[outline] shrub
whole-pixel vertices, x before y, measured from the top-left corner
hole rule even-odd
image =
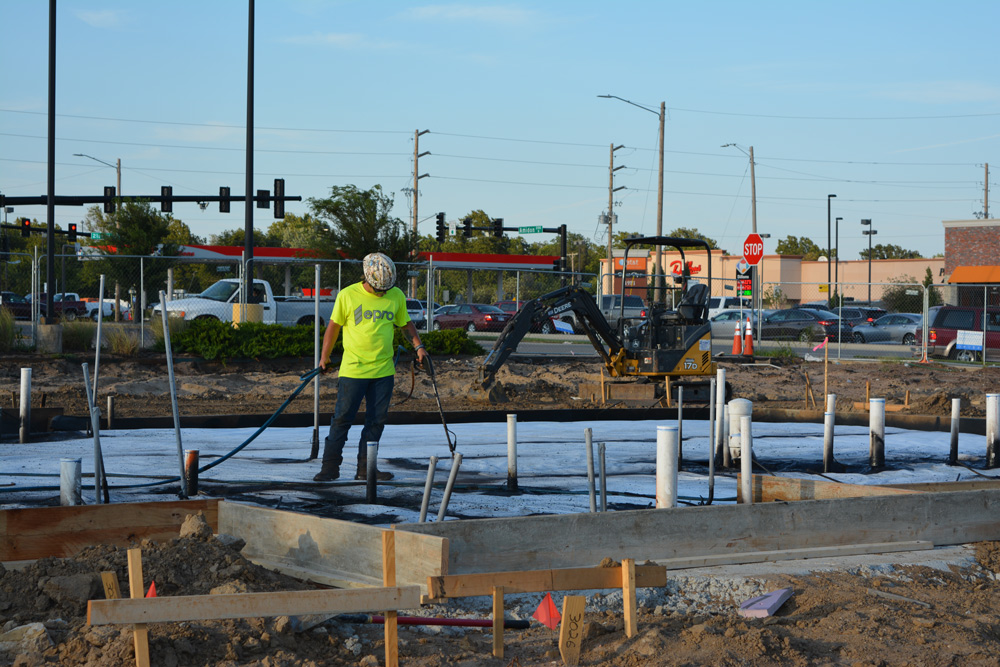
[[[107,345],[109,351],[116,355],[127,356],[136,356],[140,348],[140,342],[138,334],[133,331],[125,329],[121,327],[116,326],[114,327],[109,327],[106,333],[102,332],[103,336],[106,337]]]
[[[62,340],[63,350],[67,352],[87,352],[93,345],[96,328],[96,324],[89,321],[77,320],[72,322],[68,322],[64,321],[62,327]]]
[[[13,313],[7,308],[0,307],[0,352],[4,353],[8,353],[14,350],[18,343],[19,337],[19,331]]]
[[[152,316],[146,320],[151,328],[153,336],[152,350],[163,353],[165,350],[165,346],[162,319],[157,316]],[[172,347],[177,336],[187,329],[191,323],[181,318],[173,317],[168,319],[168,323],[171,339]]]

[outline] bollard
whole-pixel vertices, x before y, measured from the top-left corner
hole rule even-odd
[[[827,405],[826,412],[829,412],[835,414],[836,408],[837,394],[827,394]]]
[[[724,467],[728,467],[728,462],[723,451],[724,449],[723,418],[722,414],[725,403],[725,381],[726,371],[722,368],[717,369],[716,388],[716,398],[715,403],[716,407],[715,442],[715,451],[714,455],[716,462]]]
[[[588,483],[589,501],[590,512],[593,513],[597,511],[596,502],[595,473],[592,434],[592,428],[585,428],[585,439],[586,459]]]
[[[438,458],[437,456],[431,456],[429,462],[428,470],[421,507],[419,519],[420,524],[426,522],[430,497]]]
[[[823,469],[825,474],[831,472],[831,466],[834,459],[833,451],[834,445],[834,413],[827,410],[824,414],[824,435],[823,458]]]
[[[444,520],[447,508],[449,502],[462,460],[462,453],[454,453],[452,461],[452,466],[439,510],[437,521],[440,522]]]
[[[377,502],[377,468],[378,442],[372,441],[367,443],[366,476],[366,503],[373,504]]]
[[[752,418],[748,415],[741,415],[740,420],[741,456],[741,496],[744,504],[750,505],[753,504],[752,490],[752,441],[751,426]]]
[[[958,446],[960,426],[960,414],[961,398],[952,398],[950,442],[949,465],[957,465],[958,457]]]
[[[713,444],[714,440],[716,413],[716,406],[715,393],[716,381],[713,377],[710,381],[709,404],[709,412],[708,447],[708,473],[709,477],[708,484],[708,503],[710,506],[714,498],[715,453]]]
[[[678,456],[678,428],[674,426],[662,426],[657,426],[656,479],[656,508],[672,508],[677,506]]]
[[[742,417],[747,416],[752,416],[752,402],[746,399],[734,399],[728,403],[730,431],[728,441],[732,459],[734,460],[741,455],[741,441]]]
[[[986,429],[987,455],[986,468],[992,468],[997,467],[1000,463],[1000,420],[1000,394],[991,393],[986,395]]]
[[[869,403],[870,417],[870,466],[874,469],[880,469],[885,467],[885,445],[884,441],[885,431],[885,399],[881,398],[871,398]]]
[[[606,446],[604,442],[598,443],[598,458],[600,482],[600,512],[607,512],[607,498],[606,475],[605,455],[606,451]]]
[[[683,465],[683,386],[678,386],[677,421],[677,450],[678,466]]]
[[[81,458],[62,458],[60,461],[60,504],[63,506],[74,506],[82,504]]]
[[[184,471],[186,488],[189,497],[198,494],[199,466],[199,450],[195,449],[187,449],[185,452],[185,460]]]
[[[21,373],[20,396],[20,418],[19,441],[22,445],[28,443],[30,436],[30,406],[31,382],[32,368],[22,368]]]
[[[517,414],[507,414],[507,433],[508,463],[507,486],[509,491],[517,491],[518,487],[517,476],[517,437],[516,433],[517,427]]]

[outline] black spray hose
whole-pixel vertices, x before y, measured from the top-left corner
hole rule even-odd
[[[436,382],[436,376],[431,358],[429,355],[425,357],[428,368],[428,373],[430,377],[437,405],[446,436],[447,441],[450,453],[454,456],[456,452],[457,442],[457,438],[453,432],[447,426],[443,409]],[[414,364],[418,363],[414,358]]]

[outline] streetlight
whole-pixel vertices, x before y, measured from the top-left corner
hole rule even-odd
[[[118,197],[122,196],[121,187],[121,162],[119,157],[116,161],[117,165],[113,165],[105,161],[87,154],[78,153],[73,156],[85,157],[110,167],[116,169],[117,177],[117,188],[116,192]]]
[[[835,288],[839,293],[839,221],[843,219],[842,217],[835,217],[835,245],[834,252],[836,259],[834,280]]]
[[[659,119],[659,175],[656,236],[662,236],[663,199],[664,177],[664,147],[665,125],[665,102],[661,102],[659,112],[626,99],[613,95],[597,95],[601,98],[616,99],[658,115]],[[663,293],[661,289],[661,277],[664,272],[662,264],[662,246],[658,244],[655,251],[656,274],[654,278],[654,302],[659,302]]]
[[[872,251],[872,236],[877,234],[877,230],[871,228],[872,221],[869,219],[862,219],[861,224],[870,228],[862,231],[864,235],[868,236],[869,240],[868,263],[868,303],[871,304],[871,273]]]
[[[836,198],[837,194],[827,194],[828,222],[828,239],[827,258],[828,278],[827,282],[828,304],[829,306],[829,301],[832,296],[830,293],[831,271],[830,263],[832,259],[831,246],[831,202],[832,198]]]

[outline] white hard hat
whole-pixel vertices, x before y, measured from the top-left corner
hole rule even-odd
[[[377,291],[387,291],[394,285],[396,278],[396,273],[395,266],[391,259],[384,254],[376,252],[368,254],[363,260],[363,269],[365,281],[373,288]]]

